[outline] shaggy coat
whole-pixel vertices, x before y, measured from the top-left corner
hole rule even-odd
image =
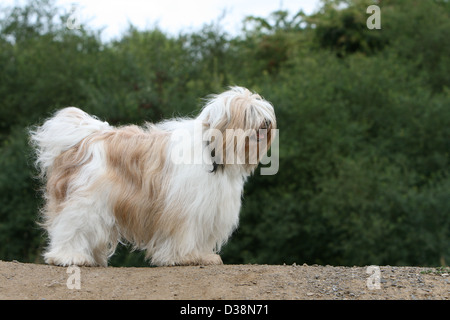
[[[108,259],[114,252],[118,242],[127,241],[137,249],[146,250],[146,257],[155,265],[221,264],[221,258],[217,253],[237,226],[244,183],[269,147],[276,127],[276,121],[273,106],[258,95],[240,87],[232,87],[229,91],[210,97],[197,119],[174,119],[155,124],[146,123],[143,127],[131,125],[116,128],[74,107],[63,108],[41,126],[31,131],[31,141],[37,152],[36,163],[45,186],[44,194],[46,202],[42,212],[42,225],[49,234],[49,243],[44,258],[47,263],[66,266],[71,265],[106,266]]]

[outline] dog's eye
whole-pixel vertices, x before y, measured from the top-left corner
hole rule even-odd
[[[270,120],[264,120],[264,121],[261,125],[259,129],[259,130],[263,129],[261,130],[269,129],[269,128],[271,124]]]

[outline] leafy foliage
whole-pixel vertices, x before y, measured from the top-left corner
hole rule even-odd
[[[244,21],[242,34],[230,36],[215,22],[197,31],[174,36],[157,29],[139,31],[132,26],[120,39],[106,43],[100,41],[100,31],[70,30],[65,27],[66,16],[49,1],[31,1],[25,6],[2,10],[0,17],[0,155],[0,259],[38,261],[46,239],[37,224],[41,202],[26,131],[28,127],[43,121],[53,110],[70,105],[78,106],[113,124],[156,122],[163,118],[195,115],[201,105],[200,98],[234,84],[249,87],[274,103],[280,130],[280,170],[275,176],[254,175],[245,186],[240,226],[222,252],[224,263],[309,263],[349,265],[389,264],[394,265],[444,265],[450,260],[450,155],[450,37],[450,2],[434,0],[394,0],[381,2],[382,30],[366,29],[366,8],[374,1],[352,0],[323,0],[321,9],[313,15],[277,11],[266,17],[249,17]],[[112,265],[145,265],[142,254],[121,247],[112,259]]]

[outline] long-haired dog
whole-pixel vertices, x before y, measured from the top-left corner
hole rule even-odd
[[[31,130],[31,143],[36,148],[38,169],[45,185],[44,193],[45,201],[42,224],[48,233],[49,243],[44,258],[47,263],[65,266],[71,265],[106,266],[118,243],[125,240],[138,249],[146,250],[146,257],[155,265],[174,265],[221,264],[222,260],[217,253],[237,226],[244,183],[257,166],[261,156],[267,152],[276,130],[276,119],[272,105],[258,95],[242,87],[232,87],[227,92],[210,97],[197,118],[191,119],[174,119],[155,124],[146,123],[142,128],[134,125],[114,127],[74,107],[63,108],[42,125]]]

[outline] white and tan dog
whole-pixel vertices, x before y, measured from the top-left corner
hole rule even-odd
[[[65,266],[71,265],[106,266],[119,241],[125,240],[133,244],[135,248],[146,250],[146,255],[154,265],[172,265],[221,264],[222,260],[217,253],[237,226],[244,183],[268,149],[276,131],[276,119],[272,105],[259,96],[242,87],[232,87],[228,91],[210,98],[196,119],[175,119],[140,127],[133,125],[116,128],[74,107],[62,109],[40,126],[31,131],[31,142],[37,153],[37,165],[45,184],[45,204],[42,223],[49,236],[49,244],[44,256],[47,263]]]

